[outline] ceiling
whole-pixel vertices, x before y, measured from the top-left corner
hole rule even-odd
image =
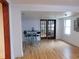
[[[27,17],[39,17],[44,18],[42,17],[47,18],[49,17],[50,18],[59,18],[66,17],[68,16],[64,14],[66,14],[66,12],[43,12],[39,11],[41,12],[31,11],[23,11],[22,14],[22,16]],[[71,16],[79,15],[79,13],[73,12],[72,11]]]
[[[79,0],[9,0],[13,3],[18,4],[40,4],[40,5],[42,4],[45,5],[43,4],[48,5],[64,5],[75,6],[79,6]]]

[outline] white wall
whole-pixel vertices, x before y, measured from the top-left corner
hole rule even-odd
[[[13,28],[12,24],[13,26],[12,22],[13,23],[12,19],[12,15],[11,17],[12,13],[11,9],[12,9],[10,4],[9,6],[9,14],[10,18],[9,16],[10,28],[10,40],[11,38],[10,42],[11,46],[10,44],[11,48],[11,59],[15,59],[14,52],[15,54],[14,47],[14,36],[13,31],[14,33]]]
[[[73,16],[74,17],[70,17],[62,19],[62,24],[64,25],[64,20],[69,19],[71,19],[71,34],[69,35],[64,34],[64,26],[62,28],[63,30],[62,35],[63,33],[62,38],[62,39],[74,45],[79,47],[79,32],[74,31],[74,19],[75,21],[77,17],[79,17],[79,16]]]
[[[2,4],[0,2],[0,58],[5,58],[5,54],[4,41],[4,34],[3,21],[3,13],[2,8]]]
[[[56,24],[57,22],[56,27],[56,39],[61,39],[62,37],[62,24],[60,19],[57,19],[57,20]]]
[[[17,7],[15,7],[11,5],[10,6],[10,30],[11,34],[10,32],[11,44],[12,42],[11,47],[12,56],[11,57],[12,59],[16,57],[20,57],[23,56],[22,42],[22,34],[21,21],[21,14]]]
[[[35,29],[36,30],[40,31],[40,19],[42,18],[33,17],[29,17],[28,19],[27,15],[25,18],[23,15],[22,20],[22,30],[31,30],[33,26]]]

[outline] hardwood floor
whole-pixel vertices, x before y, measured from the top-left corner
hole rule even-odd
[[[77,47],[72,46],[62,41],[58,41],[48,40],[42,40],[39,44],[33,45],[34,46],[29,45],[24,48],[24,56],[19,58],[15,58],[18,59],[79,59],[79,48]]]

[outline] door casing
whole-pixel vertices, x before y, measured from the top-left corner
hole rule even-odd
[[[3,22],[4,34],[4,39],[5,51],[5,59],[11,59],[11,53],[10,50],[11,52],[10,48],[11,50],[10,45],[10,34],[9,21],[9,5],[7,1],[5,0],[0,0],[1,5],[2,3],[3,15]]]

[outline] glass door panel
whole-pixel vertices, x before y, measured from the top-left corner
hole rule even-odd
[[[46,21],[41,21],[41,37],[46,37]]]
[[[48,21],[48,37],[54,37],[54,21]]]

